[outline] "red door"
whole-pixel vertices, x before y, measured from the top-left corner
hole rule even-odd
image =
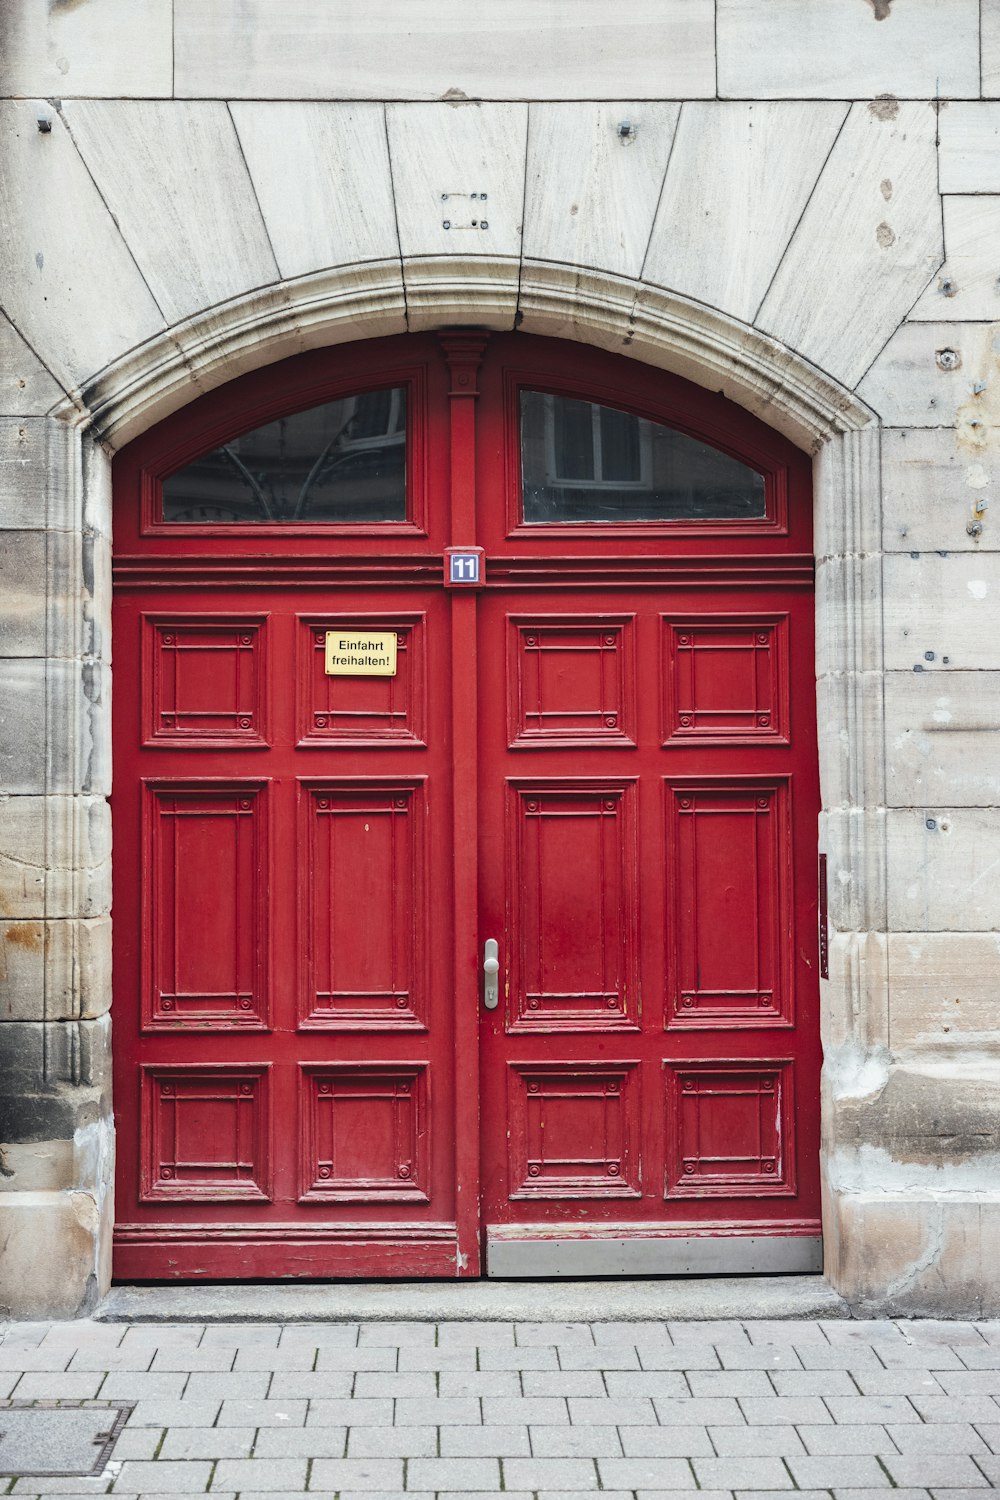
[[[115,1271],[120,1277],[443,1276],[811,1268],[818,1249],[818,1045],[814,899],[816,788],[808,462],[729,403],[637,366],[556,342],[460,336],[387,341],[261,371],[179,413],[119,457],[116,473],[115,1033],[119,1163]],[[478,581],[445,581],[446,547],[483,552]],[[497,942],[499,1005],[485,1007],[481,957],[488,938]],[[371,675],[372,654],[389,637],[397,644],[394,675]]]

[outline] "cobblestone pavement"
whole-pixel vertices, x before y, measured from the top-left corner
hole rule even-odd
[[[784,1493],[857,1499],[893,1488],[899,1500],[977,1492],[1000,1485],[1000,1323],[852,1321],[528,1324],[451,1322],[437,1323],[209,1324],[14,1324],[0,1340],[0,1397],[20,1402],[123,1401],[136,1403],[106,1471],[98,1479],[9,1477],[0,1491],[20,1495],[225,1496],[318,1494],[368,1500],[397,1495],[477,1496],[502,1490],[510,1497],[592,1494],[648,1500],[660,1493],[700,1490],[702,1500]]]

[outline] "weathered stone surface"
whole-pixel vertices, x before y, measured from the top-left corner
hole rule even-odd
[[[962,933],[892,933],[888,939],[892,981],[891,1010],[891,1040],[896,1052],[911,1049],[960,1056],[965,1051],[994,1055],[1000,1047],[1000,1031],[997,1026],[997,974],[1000,969],[1000,934]]]
[[[99,1125],[110,1113],[110,1017],[106,1015],[90,1020],[43,1022],[16,1021],[0,1022],[0,1144],[74,1139],[75,1133]]]
[[[0,1269],[0,1316],[70,1318],[87,1314],[96,1306],[107,1284],[101,1280],[97,1246],[101,1212],[95,1193],[80,1190],[61,1192],[0,1192],[0,1242],[5,1246]],[[44,1255],[39,1253],[40,1246],[46,1246]]]
[[[65,423],[51,417],[0,418],[0,531],[53,528],[71,529],[80,525],[81,489],[77,465],[79,433]]]
[[[881,1067],[889,1041],[889,980],[886,933],[869,931],[839,932],[829,932],[829,980],[820,984],[826,1078],[827,1086],[843,1088],[868,1070]]]
[[[45,412],[61,399],[64,393],[59,385],[5,314],[0,311],[0,415],[25,416]]]
[[[81,649],[91,655],[98,648],[93,629],[92,594],[83,575],[88,572],[92,581],[93,540],[67,531],[12,530],[3,532],[0,548],[0,641],[6,657],[65,657]]]
[[[0,922],[0,1021],[56,1021],[98,1017],[111,1007],[111,922],[106,916],[85,921],[63,919],[56,921],[22,920]]]
[[[0,659],[0,794],[108,793],[110,768],[108,672],[94,661],[31,659]]]
[[[892,806],[933,807],[936,803],[965,807],[1000,805],[1000,769],[996,741],[1000,728],[1000,671],[929,670],[922,672],[889,672],[885,680],[885,729],[888,803]]]
[[[885,656],[887,669],[940,673],[942,668],[957,670],[989,670],[998,666],[997,637],[997,611],[1000,604],[1000,553],[983,552],[979,554],[940,555],[936,553],[888,554],[884,566]]]
[[[284,0],[278,9],[266,0],[175,0],[175,89],[179,97],[368,99],[375,93],[385,99],[524,98],[528,60],[532,96],[549,99],[586,99],[711,97],[715,92],[714,8],[710,0],[639,0],[627,11],[609,11],[604,0],[550,0],[542,10],[530,0],[506,0],[502,10],[484,11],[458,0],[437,0],[416,10],[410,0],[386,0],[362,9],[331,9],[320,0]]]
[[[644,280],[676,290],[752,323],[847,112],[844,104],[808,103],[720,103],[684,103],[643,274]]]
[[[55,113],[50,133],[40,133],[35,120],[44,104],[6,101],[0,104],[0,137],[6,165],[0,181],[0,218],[8,228],[0,243],[0,275],[7,312],[58,380],[68,388],[77,385],[116,356],[164,327],[162,316],[61,120]]]
[[[909,320],[949,321],[994,320],[1000,318],[1000,255],[997,248],[1000,237],[1000,196],[970,196],[943,197],[944,233],[947,256],[937,275],[909,313]]]
[[[9,796],[0,799],[0,917],[22,922],[30,919],[103,916],[110,910],[111,828],[109,805],[103,797]]]
[[[51,4],[44,0],[0,0],[0,33],[5,41],[0,59],[0,95],[67,98],[78,95],[169,96],[172,90],[172,0],[103,0],[98,4]]]
[[[755,321],[851,387],[861,377],[944,257],[937,201],[936,116],[930,104],[903,104],[890,116],[865,104],[854,104],[830,154]]]
[[[987,5],[981,9],[981,49],[982,93],[985,98],[997,98],[1000,94],[1000,11],[995,6]]]
[[[818,559],[816,571],[817,614],[823,620],[823,629],[817,633],[817,674],[850,670],[866,672],[880,670],[882,663],[882,642],[877,607],[882,582],[879,556],[873,555],[859,559],[852,557],[827,557]]]
[[[195,102],[74,101],[63,112],[73,138],[99,190],[167,321],[172,323],[252,287],[274,282],[279,275],[233,124],[225,104],[214,101]],[[309,214],[311,205],[300,205],[298,212]]]
[[[827,853],[828,860],[828,906],[831,931],[867,933],[886,930],[886,814],[876,803],[872,806],[824,808],[819,819],[819,850]]]
[[[524,205],[524,253],[527,258],[602,269],[633,277],[641,273],[680,111],[676,104],[535,104],[529,110],[527,177]],[[626,121],[635,134],[620,135]]]
[[[968,453],[970,462],[995,451],[1000,420],[1000,348],[997,324],[928,322],[904,323],[893,335],[858,386],[858,394],[892,427],[954,427],[959,450]]]
[[[382,104],[293,103],[233,103],[231,112],[281,274],[286,277],[300,276],[321,268],[383,259],[388,252],[398,253],[384,111]]]
[[[954,808],[935,804],[921,809],[887,811],[888,868],[887,881],[889,928],[897,932],[951,931],[989,932],[1000,929],[1000,810],[993,808]]]
[[[946,21],[936,0],[913,0],[903,8],[875,2],[863,7],[854,0],[828,0],[819,7],[810,0],[771,0],[763,8],[753,0],[718,0],[719,93],[724,97],[868,99],[878,95],[918,98],[979,95],[978,0],[951,0]]]
[[[955,102],[942,111],[940,119],[940,189],[943,194],[986,193],[1000,193],[1000,104],[975,102],[965,103]]]
[[[883,502],[883,545],[887,551],[950,552],[992,550],[999,520],[989,505],[1000,466],[990,450],[976,457],[960,444],[952,428],[911,429],[888,429],[883,432],[884,475]],[[969,535],[967,525],[981,519],[984,530],[979,538]],[[975,508],[980,501],[988,507],[980,517]]]

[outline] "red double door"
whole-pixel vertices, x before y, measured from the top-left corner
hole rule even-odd
[[[728,402],[629,362],[544,340],[445,334],[310,355],[244,378],[178,414],[119,455],[116,474],[114,1031],[118,1160],[115,1273],[124,1278],[527,1276],[802,1270],[819,1266],[815,712],[808,462]],[[300,497],[279,519],[257,472],[258,517],[209,499],[169,509],[171,473],[210,490],[209,450],[254,469],[233,435],[269,431],[268,462],[278,462],[289,415],[358,394],[404,391],[406,409],[383,400],[378,461],[356,434],[338,472],[357,495],[392,444],[406,498],[382,517],[310,518]],[[396,636],[395,675],[329,675],[327,639]],[[450,547],[481,559],[478,585],[445,578]],[[712,452],[744,465],[753,483],[721,489]],[[663,433],[682,434],[669,485],[655,479]],[[497,943],[496,1008],[483,962]]]

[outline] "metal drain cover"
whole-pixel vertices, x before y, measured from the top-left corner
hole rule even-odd
[[[111,1456],[114,1445],[133,1407],[131,1403],[109,1403],[103,1406],[68,1403],[53,1405],[0,1401],[0,1476],[16,1477],[96,1476],[101,1474]]]

